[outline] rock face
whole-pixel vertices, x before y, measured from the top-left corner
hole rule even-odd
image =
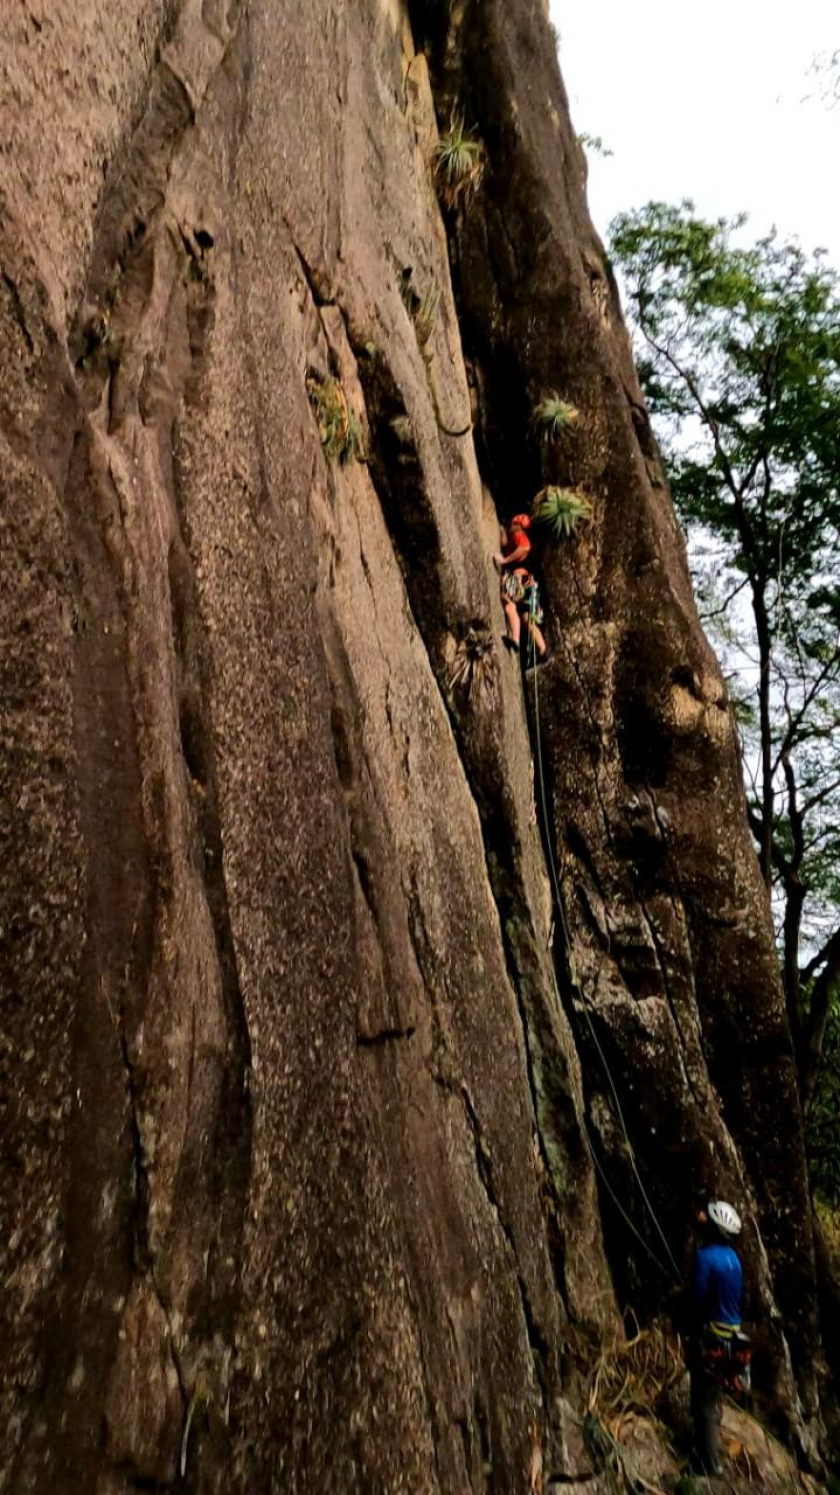
[[[111,1494],[176,1485],[198,1491],[516,1491],[537,1477],[597,1485],[567,1427],[588,1357],[628,1299],[642,1316],[662,1305],[695,1188],[713,1185],[745,1204],[755,1313],[766,1320],[765,1388],[782,1424],[806,1446],[818,1417],[813,1253],[793,1065],[766,909],[746,828],[733,729],[718,668],[703,637],[608,272],[585,210],[583,158],[572,133],[547,18],[527,0],[436,3],[200,0],[29,0],[0,14],[4,141],[0,251],[2,510],[0,834],[2,1356],[0,1490]],[[594,521],[545,565],[553,657],[534,688],[497,645],[502,621],[491,564],[499,519],[526,505],[546,475],[580,482],[595,498]],[[462,112],[484,142],[486,172],[472,202],[441,214],[430,164],[437,130]],[[560,457],[540,451],[529,422],[534,400],[556,387],[582,408],[581,429]],[[327,399],[356,456],[331,460],[321,441]]]

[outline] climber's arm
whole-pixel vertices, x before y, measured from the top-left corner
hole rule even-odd
[[[530,551],[530,545],[518,546],[515,550],[506,556],[498,553],[493,556],[493,561],[495,566],[498,571],[518,565],[525,560]]]

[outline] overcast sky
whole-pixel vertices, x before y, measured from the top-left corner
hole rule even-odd
[[[798,236],[806,251],[823,245],[840,268],[840,102],[831,112],[819,98],[819,81],[808,72],[816,54],[830,54],[840,46],[840,2],[830,0],[705,0],[701,7],[678,0],[551,0],[552,18],[560,34],[560,60],[577,132],[601,137],[613,156],[599,160],[590,149],[589,196],[591,212],[602,237],[613,214],[655,198],[672,202],[691,196],[702,214],[711,218],[747,210],[756,238],[775,224],[784,236]]]

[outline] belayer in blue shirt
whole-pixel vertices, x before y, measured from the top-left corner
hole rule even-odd
[[[703,1233],[703,1241],[696,1251],[692,1287],[694,1332],[690,1363],[691,1404],[698,1458],[704,1474],[719,1473],[720,1447],[720,1386],[708,1363],[718,1349],[722,1358],[741,1327],[743,1292],[743,1274],[740,1260],[732,1244],[742,1230],[742,1221],[733,1206],[722,1200],[708,1202],[697,1216]]]

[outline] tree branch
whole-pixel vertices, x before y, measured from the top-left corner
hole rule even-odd
[[[700,621],[704,622],[711,618],[718,616],[724,613],[735,598],[749,583],[749,575],[744,577],[719,607],[700,614]]]

